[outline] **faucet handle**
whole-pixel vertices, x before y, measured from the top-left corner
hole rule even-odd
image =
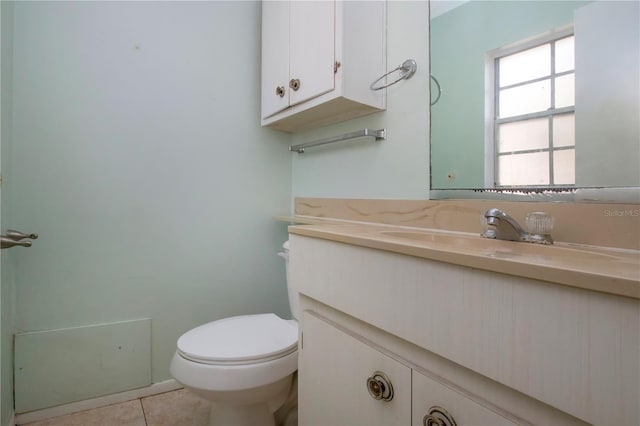
[[[525,221],[527,229],[531,234],[546,235],[550,234],[554,226],[555,221],[553,216],[547,213],[543,212],[532,212],[526,215]]]

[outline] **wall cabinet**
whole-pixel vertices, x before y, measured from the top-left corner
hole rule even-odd
[[[386,3],[382,1],[264,1],[262,5],[262,59],[261,118],[262,125],[285,131],[294,132],[345,120],[383,110],[386,105],[384,91],[372,91],[368,85],[386,72]]]

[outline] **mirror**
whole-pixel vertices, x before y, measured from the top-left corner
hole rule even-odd
[[[479,198],[498,193],[542,194],[555,193],[575,194],[577,189],[585,189],[591,198],[598,198],[598,188],[620,188],[624,202],[629,194],[638,195],[640,186],[640,6],[638,2],[618,1],[446,1],[432,0],[430,30],[431,76],[431,198],[459,198],[480,193]]]

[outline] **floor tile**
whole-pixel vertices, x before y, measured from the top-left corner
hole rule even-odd
[[[209,417],[210,405],[208,401],[204,400],[185,389],[174,391],[148,397],[142,399],[142,404],[148,426],[207,426]]]
[[[131,401],[107,406],[62,416],[40,421],[29,423],[23,426],[146,426],[144,415],[140,401],[136,399]]]

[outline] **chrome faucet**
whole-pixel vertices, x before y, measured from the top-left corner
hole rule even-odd
[[[542,244],[553,244],[553,240],[550,234],[546,233],[532,233],[524,231],[517,221],[502,210],[495,208],[491,208],[485,212],[484,216],[490,228],[486,230],[480,235],[484,237],[501,240],[526,242]]]

